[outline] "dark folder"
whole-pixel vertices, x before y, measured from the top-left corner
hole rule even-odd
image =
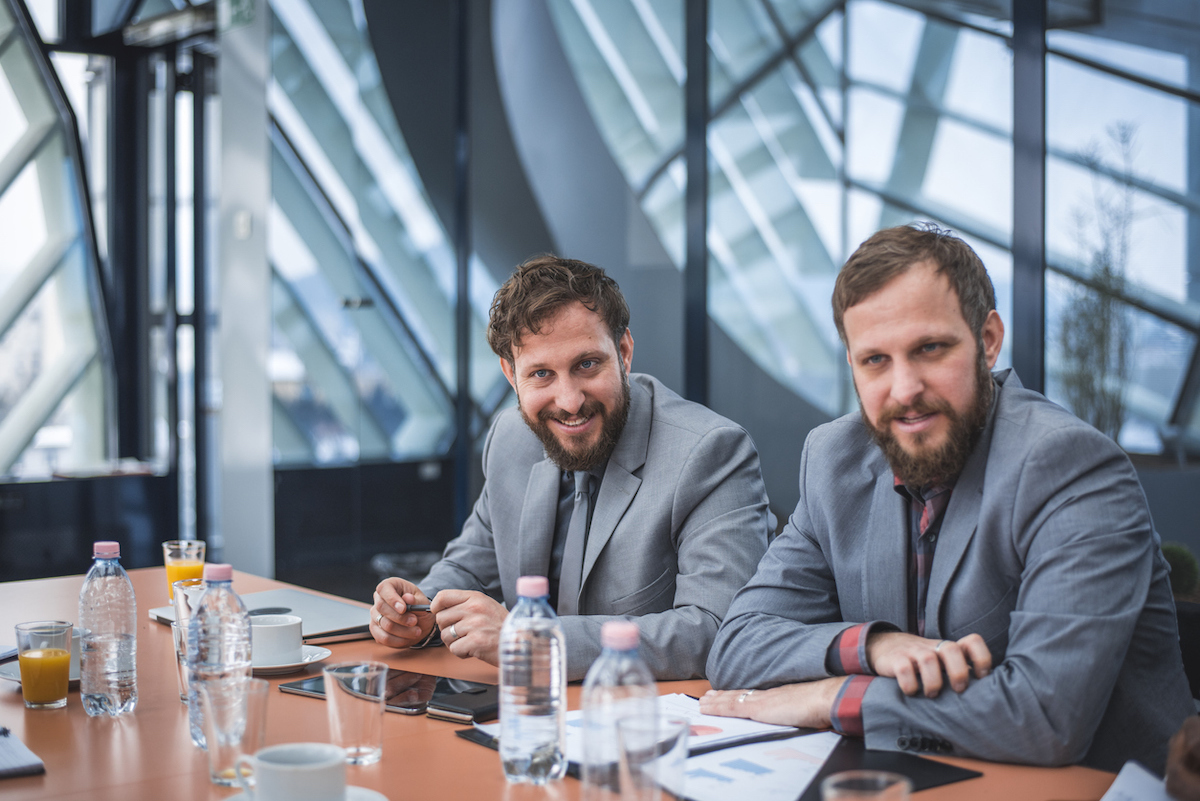
[[[904,752],[867,750],[862,739],[843,737],[811,783],[797,801],[820,801],[820,784],[829,775],[846,770],[881,770],[900,774],[909,778],[914,792],[982,776],[980,772],[951,765]]]

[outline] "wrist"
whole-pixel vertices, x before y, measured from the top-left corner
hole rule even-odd
[[[441,644],[440,635],[440,629],[435,621],[430,631],[423,639],[409,647],[415,649],[420,649]]]

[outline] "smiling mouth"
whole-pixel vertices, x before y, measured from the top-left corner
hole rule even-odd
[[[592,420],[594,415],[566,419],[552,418],[559,426],[568,430],[578,429],[583,427]]]

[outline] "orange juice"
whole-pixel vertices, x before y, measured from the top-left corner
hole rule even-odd
[[[180,560],[178,561],[170,561],[165,565],[169,589],[169,596],[173,601],[173,583],[180,580],[203,577],[203,560]]]
[[[58,648],[47,648],[30,650],[20,653],[19,658],[22,692],[25,702],[33,704],[48,704],[67,698],[70,662],[70,651]]]

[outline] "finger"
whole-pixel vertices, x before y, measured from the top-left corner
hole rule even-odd
[[[895,678],[902,692],[906,695],[911,696],[915,696],[920,688],[915,667],[912,661],[907,659],[899,662],[896,666]]]
[[[431,601],[431,611],[435,614],[465,603],[471,599],[476,593],[460,590],[440,590]]]
[[[934,651],[940,658],[951,688],[956,692],[961,693],[967,688],[970,675],[970,667],[967,662],[965,651],[961,644],[948,641],[943,641]]]
[[[972,665],[977,678],[983,678],[990,674],[993,665],[990,651],[984,639],[978,634],[972,633],[957,641],[966,650],[966,655]]]
[[[397,602],[401,600],[401,595],[403,588],[399,579],[390,578],[382,581],[376,586],[375,594],[383,606],[394,607]]]
[[[700,700],[699,704],[701,713],[731,717],[748,717],[748,712],[745,708],[745,701],[739,703],[737,699],[748,691],[743,690],[719,691],[709,690]]]
[[[931,649],[921,653],[915,658],[924,690],[925,697],[934,698],[940,693],[943,684],[942,663],[938,652]]]

